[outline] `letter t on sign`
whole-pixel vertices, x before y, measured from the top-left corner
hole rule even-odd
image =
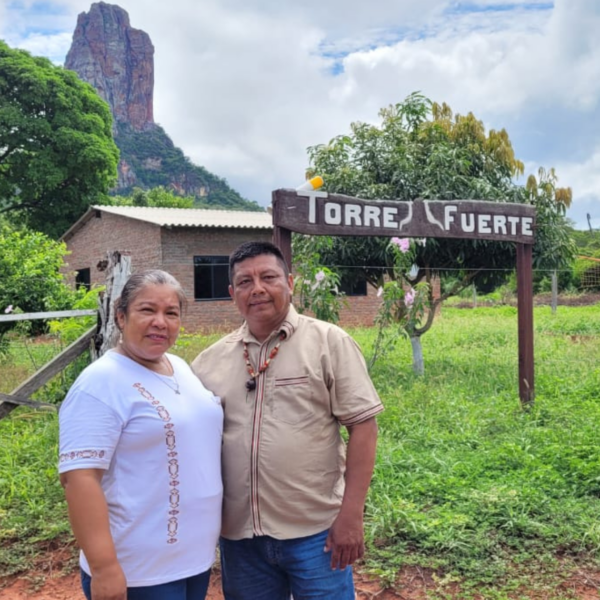
[[[327,198],[328,194],[326,192],[314,190],[297,190],[296,192],[298,196],[305,196],[309,198],[309,209],[308,222],[312,224],[316,223],[316,198]]]

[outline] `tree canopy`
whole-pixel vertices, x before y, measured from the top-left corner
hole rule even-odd
[[[466,199],[533,204],[537,208],[534,256],[534,264],[541,268],[557,268],[571,260],[573,249],[565,217],[565,199],[571,199],[570,191],[557,189],[555,171],[540,171],[540,180],[531,177],[527,186],[516,185],[515,178],[523,174],[524,166],[516,157],[506,130],[486,132],[484,125],[471,113],[465,116],[454,114],[448,105],[435,103],[416,92],[400,103],[381,110],[381,124],[352,123],[350,134],[337,136],[328,143],[309,148],[310,166],[309,173],[323,176],[326,191],[368,199],[410,201],[418,198],[446,200]],[[409,283],[413,284],[436,275],[451,275],[457,282],[456,288],[473,283],[483,288],[496,285],[515,264],[515,244],[480,240],[454,240],[431,239],[416,249],[415,264],[420,268]],[[296,248],[307,247],[312,252],[317,248],[324,264],[351,267],[344,276],[361,273],[374,285],[380,285],[385,274],[394,277],[388,238],[339,238],[332,244],[321,246],[316,238],[296,242]]]
[[[11,49],[0,40],[0,213],[5,213],[13,220],[19,219],[34,228],[55,237],[63,233],[102,194],[106,193],[116,179],[119,152],[112,138],[112,119],[108,105],[100,98],[91,86],[81,81],[75,73],[52,64],[48,59],[31,56],[27,51]]]
[[[43,233],[11,225],[0,219],[0,294],[0,313],[23,312],[41,312],[71,309],[78,294],[65,283],[61,270],[64,266],[64,256],[68,253],[64,243],[53,240]],[[0,353],[3,347],[2,340],[4,333],[15,326],[15,322],[0,324]]]
[[[158,186],[149,190],[144,190],[137,187],[133,188],[130,196],[106,196],[99,204],[118,206],[164,207],[169,208],[198,208],[194,196],[180,196],[162,186]]]

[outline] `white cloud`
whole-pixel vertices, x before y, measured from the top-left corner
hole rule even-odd
[[[600,202],[600,181],[588,173],[598,171],[596,131],[600,131],[600,3],[596,0],[555,0],[551,9],[548,0],[474,0],[466,4],[445,0],[380,0],[366,3],[359,0],[305,0],[172,0],[166,3],[143,0],[123,0],[118,3],[129,12],[132,26],[148,32],[155,46],[155,118],[190,158],[225,178],[246,196],[267,204],[272,188],[297,185],[307,165],[306,148],[347,131],[352,120],[377,121],[377,110],[417,90],[437,101],[447,101],[457,113],[471,111],[489,127],[507,128],[519,157],[533,166],[556,166],[561,185],[573,186],[576,207]],[[79,13],[90,9],[85,0],[53,0],[44,3],[0,1],[0,38],[58,60],[65,54]]]

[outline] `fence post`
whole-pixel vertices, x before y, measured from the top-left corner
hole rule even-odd
[[[98,325],[92,348],[92,360],[95,360],[117,344],[118,332],[114,318],[114,302],[120,295],[125,284],[131,273],[131,257],[116,251],[108,253],[108,260],[106,282],[106,290],[99,295]]]
[[[557,270],[553,270],[551,277],[551,287],[552,295],[551,304],[552,314],[556,314],[557,308],[558,285]]]
[[[519,392],[522,405],[527,406],[532,404],[535,396],[534,377],[534,345],[533,322],[533,297],[532,274],[532,245],[516,243],[517,255],[517,281],[518,305],[519,381]]]

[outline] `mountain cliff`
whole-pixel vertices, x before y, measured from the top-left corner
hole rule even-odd
[[[154,122],[153,111],[154,67],[154,48],[147,33],[131,27],[128,13],[118,6],[99,2],[91,5],[90,11],[79,15],[71,47],[66,57],[65,68],[75,71],[81,79],[91,84],[109,105],[113,115],[113,136],[122,156],[119,164],[117,193],[126,194],[134,187],[149,188],[161,185],[179,194],[196,197],[198,205],[253,210],[263,210],[255,203],[244,199],[223,180],[202,167],[193,164],[173,142],[161,126]]]

